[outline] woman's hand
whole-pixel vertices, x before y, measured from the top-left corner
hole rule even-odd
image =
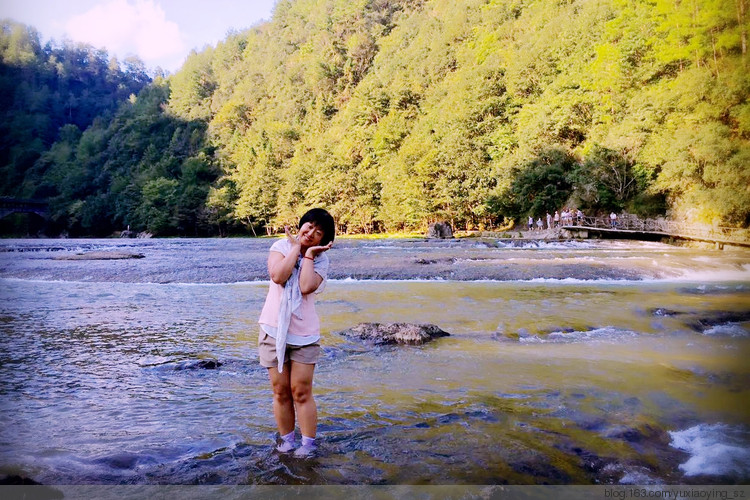
[[[317,246],[309,247],[306,251],[305,257],[309,257],[314,259],[316,257],[320,254],[328,250],[333,246],[333,242],[329,242],[326,246]]]
[[[285,226],[285,233],[289,242],[291,243],[293,249],[294,248],[296,247],[298,251],[301,246],[301,244],[297,236],[292,234],[290,230],[289,226]]]
[[[268,265],[269,276],[274,283],[284,285],[291,275],[299,257],[301,250],[301,245],[298,237],[292,234],[288,226],[285,226],[285,232],[288,240],[291,246],[291,250],[285,255],[279,252],[273,251],[269,252]]]

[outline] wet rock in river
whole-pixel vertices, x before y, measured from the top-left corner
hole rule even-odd
[[[144,258],[144,255],[139,253],[122,252],[116,251],[94,251],[90,252],[80,253],[73,255],[59,256],[54,258],[57,260],[112,260],[135,259],[139,259]]]
[[[510,341],[529,339],[536,337],[541,339],[550,338],[565,338],[565,335],[591,331],[597,329],[592,326],[571,327],[552,326],[536,328],[531,331],[527,328],[522,327],[515,331],[507,331],[501,323],[491,337],[493,340]]]
[[[113,469],[126,470],[130,470],[135,468],[138,464],[141,458],[138,454],[129,452],[122,452],[100,458],[94,461],[96,463]]]
[[[362,323],[352,328],[338,332],[339,334],[350,337],[372,342],[378,345],[397,344],[420,345],[439,337],[451,335],[435,325],[431,324],[391,323]]]
[[[594,473],[595,477],[600,475],[601,473],[607,466],[613,462],[612,460],[604,457],[601,457],[592,451],[584,449],[580,447],[573,447],[571,450],[574,454],[578,456],[580,460],[580,464],[584,470],[590,473]]]
[[[547,335],[555,333],[573,333],[577,331],[589,331],[595,329],[595,327],[589,327],[581,328],[554,326],[551,326],[539,329],[538,333],[540,334]]]
[[[647,438],[647,434],[653,434],[653,429],[648,428],[643,431],[636,428],[623,425],[617,425],[606,429],[603,433],[605,437],[612,439],[617,439],[632,443],[644,442]]]
[[[175,367],[175,370],[189,370],[208,369],[206,370],[216,369],[222,366],[223,363],[217,360],[213,359],[204,359],[197,361],[193,361],[181,363]]]
[[[437,264],[454,264],[457,259],[450,257],[448,258],[429,259],[423,258],[415,259],[414,263],[422,265]]]
[[[672,310],[665,308],[655,308],[653,309],[649,309],[650,314],[654,316],[663,317],[672,317],[685,314],[685,313],[680,311]]]
[[[604,438],[624,441],[635,448],[638,452],[647,453],[656,448],[662,448],[669,445],[671,438],[665,430],[653,424],[645,422],[638,422],[627,425],[623,424],[617,424],[603,430],[601,434]]]
[[[195,364],[193,369],[215,369],[221,367],[222,363],[216,360],[202,360]]]
[[[565,471],[557,467],[552,463],[548,459],[540,454],[536,456],[525,457],[511,461],[508,465],[515,471],[521,474],[534,478],[542,484],[570,484],[573,478]]]
[[[703,332],[715,326],[733,323],[741,323],[750,321],[750,311],[741,311],[735,312],[722,311],[703,315],[687,323],[687,325],[694,330],[699,332]]]
[[[517,332],[517,338],[519,339],[523,338],[527,338],[531,336],[531,334],[528,329],[524,328],[520,328]]]

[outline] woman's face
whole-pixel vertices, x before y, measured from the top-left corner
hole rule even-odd
[[[324,231],[311,222],[307,222],[299,229],[298,238],[302,246],[306,247],[319,246],[324,235]]]

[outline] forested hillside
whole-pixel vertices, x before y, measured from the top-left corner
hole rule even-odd
[[[65,43],[58,45],[49,43],[42,47],[39,34],[32,28],[4,19],[0,24],[0,138],[0,170],[2,174],[2,195],[19,194],[25,175],[37,160],[59,137],[60,128],[68,123],[83,131],[98,117],[105,117],[115,111],[120,103],[141,90],[150,80],[141,61],[133,58],[124,61],[124,70],[116,59],[110,59],[105,51],[82,44]]]
[[[158,234],[222,234],[279,227],[313,205],[329,208],[343,231],[362,232],[423,228],[430,220],[447,219],[459,228],[489,227],[571,204],[590,212],[616,210],[743,227],[750,223],[750,120],[746,0],[563,0],[551,2],[524,0],[280,0],[270,21],[241,33],[233,33],[214,48],[191,54],[179,72],[166,80],[159,78],[121,106],[114,118],[85,123],[68,120],[52,146],[13,168],[15,195],[50,198],[57,227],[78,234],[105,234],[128,225]],[[3,76],[10,60],[3,54]]]

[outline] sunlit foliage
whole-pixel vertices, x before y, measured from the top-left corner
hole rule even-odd
[[[341,231],[362,232],[421,229],[441,218],[460,228],[490,227],[567,206],[590,212],[618,210],[729,225],[750,224],[750,119],[746,0],[570,0],[550,3],[527,0],[280,0],[271,20],[243,32],[234,32],[215,47],[191,54],[178,74],[156,82],[120,109],[114,121],[61,131],[55,145],[28,143],[35,154],[14,171],[19,186],[41,172],[59,213],[66,212],[65,224],[101,232],[126,223],[161,234],[224,234],[240,230],[260,233],[293,223],[306,208],[322,205],[333,213]],[[19,62],[30,57],[17,42],[5,57]]]

